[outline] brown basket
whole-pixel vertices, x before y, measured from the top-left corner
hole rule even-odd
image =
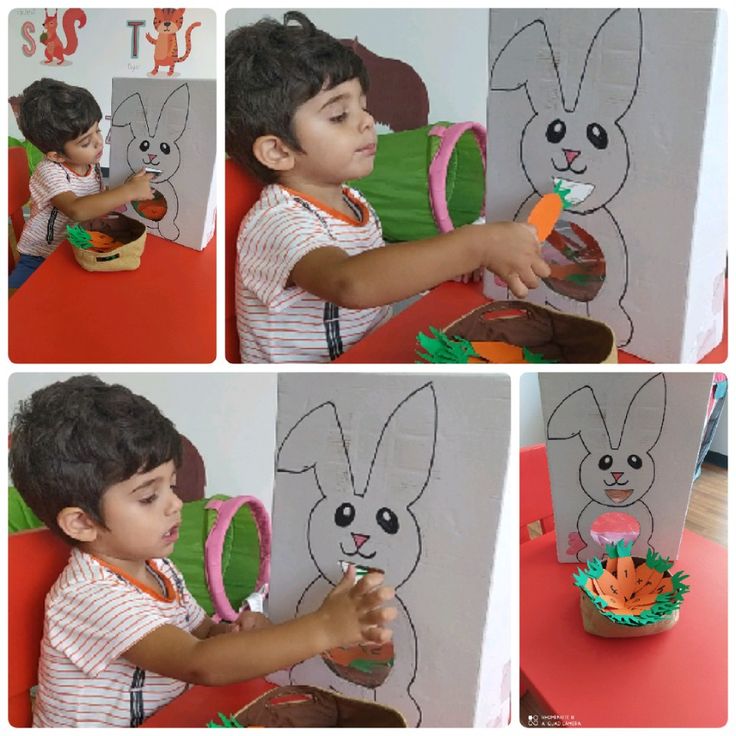
[[[144,224],[120,213],[112,212],[105,216],[80,223],[85,230],[103,232],[121,243],[120,247],[103,253],[97,252],[90,249],[72,248],[76,260],[81,267],[88,271],[117,271],[136,270],[140,264],[140,259],[144,249],[146,236],[146,228]]]
[[[448,337],[460,337],[472,342],[498,341],[525,348],[541,356],[546,361],[562,363],[617,363],[616,341],[612,330],[604,323],[543,307],[523,301],[493,301],[476,309],[452,323],[443,330]]]
[[[268,727],[319,727],[323,728],[336,727],[406,728],[406,721],[398,711],[375,702],[349,698],[336,693],[309,686],[286,686],[269,690],[233,716],[238,723],[245,727],[255,726]]]

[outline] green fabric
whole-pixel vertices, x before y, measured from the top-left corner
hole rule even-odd
[[[38,528],[44,526],[43,522],[36,516],[23,500],[16,488],[9,486],[8,493],[8,529],[9,533]]]
[[[245,599],[254,589],[259,569],[260,547],[257,527],[248,507],[243,505],[235,516],[227,531],[223,548],[222,570],[226,594],[236,611]],[[216,512],[203,508],[210,498],[184,503],[182,510],[182,521],[178,540],[170,557],[181,572],[191,594],[209,615],[214,614],[214,607],[208,592],[204,567],[204,544],[210,529],[216,520]],[[8,498],[8,533],[41,527],[44,525],[25,503],[16,489],[10,486]],[[226,495],[218,495],[214,498],[227,499]]]
[[[427,134],[434,124],[414,130],[379,135],[374,170],[369,176],[348,183],[361,192],[376,211],[380,219],[385,240],[391,242],[421,239],[439,234],[433,218],[429,199],[428,170],[433,156],[439,146],[439,138]],[[485,177],[481,154],[473,133],[469,131],[463,134],[455,147],[447,168],[446,187],[448,210],[455,227],[475,222],[483,208]]]
[[[8,138],[8,147],[21,147],[25,149],[29,165],[29,174],[32,175],[36,167],[44,157],[44,154],[35,146],[30,141],[24,140],[20,140],[10,136]]]

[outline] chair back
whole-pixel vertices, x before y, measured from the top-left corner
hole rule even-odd
[[[552,531],[554,527],[554,521],[551,490],[547,461],[546,448],[544,444],[539,444],[520,449],[520,540],[522,544],[530,539],[529,525],[539,521],[542,534]]]
[[[70,550],[66,543],[47,529],[43,528],[8,534],[8,719],[11,726],[18,728],[30,727],[32,722],[30,688],[38,683],[37,674],[44,620],[44,601],[48,592],[68,561]]]
[[[22,209],[30,198],[29,181],[29,169],[27,155],[24,148],[16,146],[8,148],[8,210],[16,242],[19,240],[24,226],[24,221]],[[13,270],[15,263],[12,250],[9,244],[9,261],[8,266],[9,272]]]
[[[263,185],[231,159],[226,159],[225,166],[226,185],[225,190],[226,201],[225,214],[225,269],[226,273],[225,298],[225,345],[226,361],[233,363],[240,363],[239,343],[235,318],[235,277],[237,236],[242,219],[259,198]]]

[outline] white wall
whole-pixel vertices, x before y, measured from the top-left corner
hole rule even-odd
[[[87,20],[85,26],[77,31],[79,48],[59,66],[55,60],[50,64],[44,64],[46,47],[39,42],[45,16],[44,9],[12,9],[8,16],[8,55],[9,67],[8,96],[19,95],[32,82],[43,77],[52,77],[73,85],[85,87],[93,94],[103,113],[102,130],[106,136],[110,124],[103,118],[111,112],[111,81],[113,77],[145,77],[153,68],[153,46],[145,38],[146,31],[156,38],[156,32],[153,26],[153,9],[85,9]],[[178,56],[185,55],[185,29],[198,20],[202,25],[192,30],[191,40],[192,50],[187,60],[176,65],[174,76],[186,78],[216,78],[216,19],[213,10],[185,9],[183,29],[177,34]],[[9,108],[9,135],[23,139]],[[61,21],[65,10],[59,8],[59,37],[67,44]],[[167,67],[158,71],[158,77],[166,78]],[[134,32],[138,29],[137,50],[134,43]],[[102,166],[107,166],[107,150],[102,161]],[[143,25],[128,25],[142,20]]]
[[[303,8],[304,12],[317,27],[338,38],[356,38],[365,46],[378,55],[398,59],[411,65],[422,78],[429,93],[430,104],[429,121],[474,121],[486,123],[488,11],[481,9],[436,10],[432,9],[374,9],[368,10]],[[280,20],[287,9],[249,9],[231,9],[226,16],[226,31],[255,22],[266,15]]]
[[[247,494],[257,496],[270,509],[272,500],[276,405],[276,374],[234,373],[223,374],[179,373],[98,373],[105,382],[122,384],[152,401],[200,451],[205,463],[207,478],[207,495],[222,493],[230,495]],[[68,373],[17,373],[10,376],[9,385],[8,416],[13,414],[20,400],[28,397],[34,390],[73,375]]]

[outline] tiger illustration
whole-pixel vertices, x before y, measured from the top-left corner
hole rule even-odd
[[[147,32],[145,37],[154,47],[154,67],[149,74],[156,76],[160,67],[168,66],[167,76],[173,76],[175,64],[185,61],[191,53],[191,33],[194,28],[201,26],[200,22],[193,23],[186,29],[185,36],[186,52],[179,58],[178,53],[177,33],[183,26],[185,8],[154,8],[154,16],[153,25],[157,32],[157,38]]]

